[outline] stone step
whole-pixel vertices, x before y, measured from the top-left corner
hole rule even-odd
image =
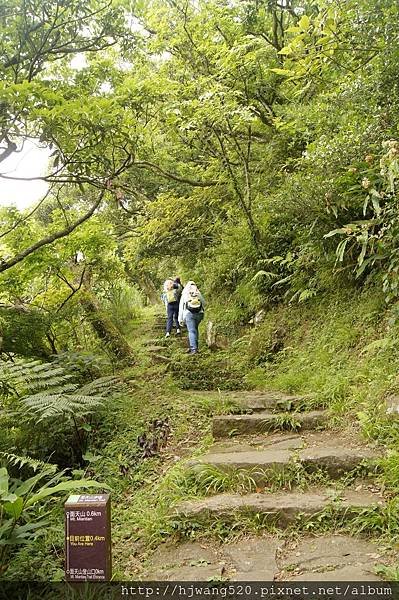
[[[229,399],[233,400],[241,410],[253,412],[262,412],[266,410],[275,411],[277,410],[281,412],[294,410],[304,404],[305,398],[300,396],[290,395],[277,391],[242,391],[240,392],[232,392],[228,394]]]
[[[263,433],[274,430],[297,430],[314,429],[325,426],[328,418],[327,411],[311,411],[304,413],[279,413],[263,412],[251,414],[229,415],[217,416],[213,418],[212,429],[213,436],[216,438],[238,435],[259,433]]]
[[[146,348],[149,353],[160,353],[165,352],[166,347],[165,346],[155,345],[150,345],[152,346],[147,346],[147,348]]]
[[[218,393],[222,398],[228,401],[238,409],[236,412],[247,412],[251,413],[256,412],[287,412],[297,410],[301,410],[308,398],[304,396],[290,395],[277,391],[236,390],[238,391],[224,391]],[[214,396],[216,392],[210,392],[202,391],[194,393],[204,396]]]
[[[153,338],[145,342],[144,345],[146,349],[150,349],[154,347],[160,347],[163,349],[167,347],[174,347],[180,344],[187,344],[187,337],[183,335],[176,335],[173,331],[171,336],[168,338],[165,337],[165,332],[163,331],[161,335],[157,338]]]
[[[300,518],[320,518],[320,514],[325,510],[348,522],[361,511],[368,508],[377,510],[384,506],[384,502],[379,495],[371,492],[348,490],[340,492],[316,490],[304,493],[289,492],[264,494],[256,493],[244,495],[232,494],[222,494],[199,500],[182,502],[175,507],[174,511],[175,517],[197,523],[203,523],[223,518],[236,517],[241,514],[248,515],[252,514],[261,517],[265,525],[271,524],[280,528],[285,528],[294,523]]]
[[[157,353],[155,352],[151,354],[151,360],[153,364],[159,364],[166,363],[170,363],[172,359],[170,357],[163,354]]]
[[[159,337],[146,340],[143,345],[146,347],[157,346],[162,346],[164,347],[166,345],[167,341],[164,337],[163,335],[162,339],[159,335]]]
[[[157,321],[152,325],[152,330],[154,331],[165,330],[166,324],[166,315],[165,318]]]
[[[287,472],[290,468],[301,465],[309,472],[321,469],[332,478],[337,478],[361,465],[365,461],[377,458],[377,454],[368,448],[340,448],[333,447],[314,447],[294,450],[273,448],[238,452],[212,452],[191,463],[194,469],[206,465],[213,466],[224,472],[244,471],[258,484],[267,483],[269,472]]]
[[[383,563],[390,564],[393,557],[393,552],[380,546],[377,539],[375,542],[346,535],[333,533],[313,536],[305,534],[299,538],[295,537],[265,533],[261,536],[247,535],[243,538],[216,544],[211,539],[191,540],[180,543],[175,541],[163,543],[155,550],[146,565],[146,571],[140,578],[149,581],[220,581],[222,576],[224,581],[275,582],[291,580],[316,581],[376,581],[382,579],[375,574],[375,568]],[[314,597],[316,592],[309,591],[308,597]],[[255,591],[251,597],[261,596]],[[300,595],[303,600],[307,595]]]

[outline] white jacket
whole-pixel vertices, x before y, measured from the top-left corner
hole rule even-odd
[[[192,285],[196,285],[193,281],[189,281],[183,289],[180,301],[179,308],[179,314],[178,319],[179,323],[185,323],[188,310],[186,306],[187,305],[187,301],[189,297],[189,291]],[[204,313],[205,301],[203,296],[200,291],[199,293],[202,306],[200,313]]]

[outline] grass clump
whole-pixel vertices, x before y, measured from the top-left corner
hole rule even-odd
[[[173,357],[169,367],[169,371],[173,379],[182,390],[238,390],[250,387],[244,381],[244,377],[246,373],[245,365],[237,361],[226,352],[221,351],[214,353],[208,350],[205,350],[200,353],[195,355],[191,355],[183,353],[176,353]]]

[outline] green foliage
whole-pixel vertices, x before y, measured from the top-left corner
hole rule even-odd
[[[138,289],[129,285],[122,280],[112,283],[107,293],[107,301],[105,307],[118,329],[124,334],[132,332],[135,324],[141,315],[140,310],[143,304],[143,300],[142,295]]]
[[[201,353],[195,355],[179,354],[175,354],[172,359],[169,368],[173,380],[182,390],[233,390],[242,389],[246,386],[243,382],[244,368],[238,362],[233,362],[227,353],[219,352],[215,354],[204,349]]]
[[[38,505],[42,504],[58,494],[77,489],[103,489],[109,486],[87,479],[68,481],[65,477],[65,471],[54,474],[54,470],[51,466],[43,468],[33,476],[23,481],[16,479],[11,479],[5,466],[0,468],[0,573],[4,573],[7,568],[13,546],[30,543],[38,537],[44,534],[48,525],[48,520],[35,510]]]
[[[41,457],[40,449],[44,447],[47,452],[56,453],[56,457],[64,463],[65,459],[61,452],[66,452],[60,446],[60,439],[69,438],[70,453],[69,460],[80,463],[87,446],[90,436],[96,423],[101,420],[103,413],[102,409],[110,399],[115,405],[117,394],[121,389],[121,379],[114,376],[103,376],[83,385],[76,382],[73,375],[57,364],[21,360],[13,362],[0,363],[3,401],[6,410],[3,415],[5,424],[18,416],[20,436],[19,445],[28,435],[30,452],[38,445],[37,451]]]
[[[38,310],[27,310],[22,307],[10,307],[4,308],[0,307],[0,339],[1,337],[0,350],[1,353],[11,353],[27,357],[37,357],[48,358],[51,352],[50,346],[46,337],[50,327],[49,320],[43,313]]]
[[[277,429],[285,430],[298,431],[301,427],[300,421],[295,413],[288,412],[286,413],[282,413],[275,416],[274,420]]]
[[[181,473],[177,473],[177,477],[169,483],[174,486],[184,494],[195,496],[207,495],[228,492],[248,493],[256,490],[256,473],[248,473],[242,470],[235,470],[231,472],[224,472],[214,466],[203,464],[199,464],[189,468]]]
[[[62,368],[51,363],[44,363],[37,360],[29,361],[20,359],[13,362],[9,361],[0,363],[0,375],[3,389],[11,390],[15,397],[19,397],[33,392],[46,391],[59,391],[67,392],[74,389],[74,384],[71,383],[73,376]],[[10,392],[4,395],[7,396]]]
[[[373,507],[360,511],[352,523],[352,532],[357,533],[372,532],[378,536],[397,539],[399,532],[399,509],[398,500],[396,498],[387,501],[386,505],[383,506]]]
[[[397,308],[399,262],[398,193],[399,164],[398,5],[388,0],[289,2],[178,3],[155,0],[129,5],[125,2],[6,0],[0,27],[1,160],[34,137],[49,150],[49,196],[38,206],[21,211],[11,207],[0,209],[0,269],[3,274],[0,296],[1,375],[0,448],[10,456],[29,453],[45,462],[51,456],[63,466],[102,470],[113,480],[122,479],[119,490],[158,483],[157,459],[143,460],[135,438],[149,427],[140,415],[172,411],[179,441],[184,445],[185,418],[207,431],[209,415],[229,408],[221,398],[187,400],[189,409],[177,398],[182,390],[277,389],[306,395],[305,406],[327,406],[336,424],[350,422],[367,436],[394,447],[382,464],[382,481],[395,491],[397,427],[385,417],[380,398],[398,391]],[[168,400],[155,392],[161,368],[151,367],[141,345],[142,294],[155,303],[162,280],[173,272],[198,280],[207,300],[207,314],[230,350],[189,356],[170,350]],[[173,530],[198,535],[199,523],[173,524],[165,517],[179,490],[167,491],[174,475],[155,488],[132,515],[151,546]],[[385,515],[363,514],[358,529],[396,534],[396,507],[392,504]],[[142,389],[114,398],[117,380],[105,377],[118,371],[122,358],[132,380],[142,379],[151,394]],[[257,531],[268,524],[259,516],[243,515],[232,522],[214,524],[219,538],[246,528]],[[231,481],[220,473],[206,472],[197,491],[230,489]],[[315,531],[339,522],[332,509],[307,526]],[[126,411],[126,441],[115,440],[120,411]],[[279,416],[280,428],[298,429],[295,413]],[[255,326],[253,316],[263,308],[265,321]],[[135,356],[124,336],[130,337],[138,351]]]
[[[52,363],[61,366],[67,373],[74,373],[74,378],[84,381],[97,379],[104,373],[110,370],[110,360],[104,355],[98,354],[94,354],[87,352],[76,352],[70,351],[66,352],[60,353],[52,357],[53,359]]]

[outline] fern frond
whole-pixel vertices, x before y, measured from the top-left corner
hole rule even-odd
[[[21,403],[25,406],[32,416],[41,421],[45,419],[54,418],[67,415],[73,415],[78,417],[92,413],[94,409],[103,404],[106,399],[102,396],[93,396],[78,394],[65,394],[61,393],[55,394],[47,394],[39,393],[21,399]]]
[[[15,414],[22,416],[28,415],[29,420],[34,419],[39,422],[60,417],[68,418],[73,417],[79,418],[92,413],[106,401],[106,397],[113,395],[120,390],[123,381],[113,376],[101,377],[83,386],[79,389],[77,384],[72,381],[73,376],[61,366],[53,363],[43,363],[36,360],[30,361],[20,360],[14,363],[8,363],[0,362],[0,382],[4,379],[19,397],[18,410]],[[21,415],[21,406],[25,415]]]
[[[21,469],[26,466],[30,467],[35,473],[40,468],[44,473],[44,471],[49,474],[55,474],[57,471],[57,465],[40,461],[42,460],[35,459],[29,456],[20,456],[12,453],[4,452],[0,452],[0,457],[3,457],[8,464],[15,466]]]
[[[85,395],[91,395],[104,394],[111,395],[120,390],[123,385],[121,379],[115,376],[106,376],[97,379],[83,386],[79,390],[79,392]]]
[[[73,391],[71,387],[63,387],[75,385],[71,381],[74,376],[61,367],[50,363],[45,363],[35,360],[27,361],[22,359],[12,363],[0,361],[0,381],[5,383],[12,387],[20,396],[31,393],[37,393],[43,390],[47,390],[51,391],[56,390]]]

